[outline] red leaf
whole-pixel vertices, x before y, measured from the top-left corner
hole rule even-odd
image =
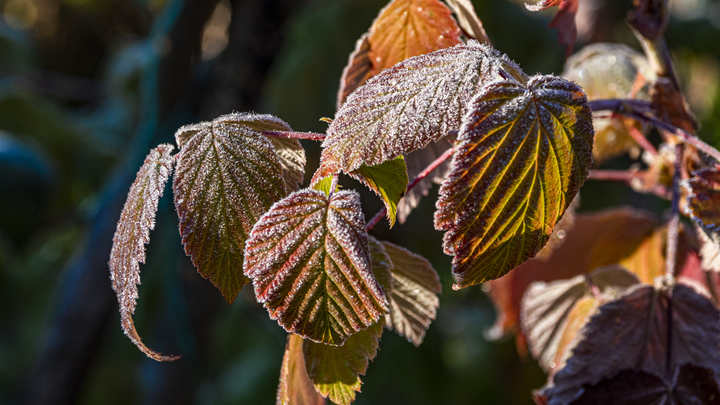
[[[577,34],[577,30],[575,22],[575,16],[578,5],[577,0],[542,0],[534,5],[525,4],[526,8],[531,11],[540,11],[555,6],[560,6],[558,11],[549,25],[550,28],[556,28],[558,31],[558,39],[561,45],[566,45],[566,58],[570,56],[576,40]]]

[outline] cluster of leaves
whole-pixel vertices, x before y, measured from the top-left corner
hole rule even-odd
[[[359,39],[341,79],[337,112],[325,134],[299,134],[275,116],[240,113],[180,128],[175,135],[179,153],[173,156],[171,144],[152,149],[132,186],[115,235],[110,267],[125,333],[146,355],[161,361],[177,359],[153,352],[143,344],[133,324],[139,272],[160,196],[174,169],[173,189],[182,243],[201,275],[214,283],[230,304],[245,284],[252,283],[256,298],[289,334],[278,392],[278,403],[352,403],[369,363],[375,356],[384,325],[419,346],[436,313],[441,286],[436,272],[425,258],[367,234],[380,217],[402,223],[434,181],[441,185],[433,224],[444,233],[443,250],[453,257],[454,290],[487,282],[500,314],[494,336],[517,332],[521,349],[527,345],[549,375],[548,384],[534,395],[539,403],[663,403],[712,403],[720,399],[720,371],[717,293],[720,232],[717,219],[720,184],[719,170],[681,137],[694,127],[681,95],[660,75],[653,76],[641,55],[612,46],[585,51],[569,63],[568,75],[581,83],[550,75],[527,76],[511,59],[492,48],[468,0],[415,0],[393,0],[380,13],[368,32]],[[684,189],[683,211],[696,221],[701,246],[690,228],[679,230],[677,220],[662,225],[649,213],[619,208],[595,214],[576,214],[578,191],[590,174],[591,163],[642,147],[648,168],[624,177],[637,190],[678,200]],[[615,94],[602,94],[602,87],[586,93],[592,98],[616,97],[646,108],[631,110],[630,118],[594,119],[582,84],[589,89],[608,72],[624,79]],[[341,172],[359,180],[382,198],[386,208],[366,223],[357,191],[338,190]],[[302,188],[306,155],[297,138],[323,140],[321,162],[308,187]],[[661,119],[681,132],[663,132],[660,152],[643,137],[650,119]],[[560,13],[570,13],[577,2],[563,2]],[[557,3],[543,2],[530,9],[544,9]]]

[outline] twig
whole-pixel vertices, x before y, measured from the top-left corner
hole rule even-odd
[[[628,132],[631,137],[635,140],[642,149],[649,153],[653,156],[658,156],[658,151],[638,129],[634,126],[630,125],[628,128]]]
[[[620,181],[629,183],[637,176],[635,172],[630,171],[626,170],[590,170],[588,178],[590,180],[601,180]]]
[[[263,135],[270,137],[282,138],[297,139],[303,139],[308,140],[321,141],[326,138],[326,134],[307,132],[278,131],[262,131]]]
[[[438,167],[451,156],[452,156],[457,149],[454,147],[447,150],[439,157],[431,163],[420,173],[416,176],[412,182],[407,185],[406,194],[422,180]],[[387,213],[387,208],[384,207],[379,211],[367,222],[366,229],[368,231],[372,229]]]

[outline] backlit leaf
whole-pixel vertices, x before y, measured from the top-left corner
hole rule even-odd
[[[720,313],[713,303],[687,286],[676,284],[672,291],[648,285],[640,285],[632,289],[620,299],[603,304],[582,331],[584,337],[575,347],[565,367],[556,373],[551,384],[544,389],[550,404],[567,404],[580,397],[588,385],[596,384],[604,379],[611,378],[620,370],[635,369],[658,375],[665,375],[666,370],[674,370],[685,364],[691,364],[711,370],[715,373],[715,380],[720,374],[720,357],[717,348],[720,343]],[[672,324],[672,339],[668,341],[668,322]],[[668,317],[668,301],[672,301],[672,317]],[[666,356],[669,349],[672,355]]]
[[[539,364],[546,372],[564,364],[565,358],[558,359],[557,353],[563,338],[568,338],[565,332],[569,322],[569,316],[578,304],[585,299],[597,299],[592,292],[592,288],[596,287],[603,300],[610,300],[630,286],[639,282],[636,277],[624,269],[616,265],[599,268],[587,275],[581,275],[565,280],[561,280],[548,283],[542,282],[534,282],[528,288],[523,298],[521,310],[521,324],[529,345],[531,354],[538,360]],[[574,322],[585,324],[582,320],[575,319]]]
[[[135,328],[132,317],[135,310],[138,293],[137,285],[140,284],[140,274],[139,263],[145,263],[145,244],[149,243],[149,233],[154,228],[156,211],[166,183],[172,173],[174,160],[172,156],[173,146],[168,144],[162,144],[148,154],[131,187],[115,232],[109,264],[113,289],[116,293],[120,309],[122,327],[124,332],[139,349],[149,357],[159,361],[177,360],[177,356],[164,356],[151,350],[145,346]]]
[[[421,344],[426,331],[431,323],[435,318],[439,302],[437,295],[442,291],[439,277],[428,260],[401,247],[389,242],[382,242],[392,263],[393,288],[390,297],[390,312],[385,318],[387,327],[394,330],[417,346]]]
[[[694,172],[692,178],[683,181],[682,184],[686,191],[686,198],[685,213],[693,219],[698,224],[700,228],[719,249],[720,247],[720,171],[713,168],[707,168]]]
[[[548,242],[545,246],[535,257],[536,259],[547,260],[555,249],[557,249],[565,240],[567,234],[574,225],[577,210],[580,204],[580,193],[573,200],[563,216],[558,222],[553,230]]]
[[[371,256],[372,268],[375,277],[382,288],[387,298],[391,299],[391,294],[393,287],[393,279],[391,271],[392,271],[393,265],[392,261],[386,250],[385,246],[372,236],[368,235],[369,251]]]
[[[377,73],[374,69],[369,56],[370,46],[367,33],[365,33],[356,42],[354,51],[350,54],[347,66],[344,69],[341,78],[337,99],[336,109],[339,109],[345,102],[350,93],[365,83],[371,77]]]
[[[447,0],[448,4],[455,14],[458,20],[459,25],[468,35],[482,43],[490,44],[482,23],[476,13],[473,5],[470,0]]]
[[[501,73],[523,80],[526,76],[510,59],[491,48],[472,40],[467,44],[461,45],[408,59],[372,78],[349,96],[347,101],[338,111],[327,132],[318,176],[322,177],[342,171],[348,173],[364,165],[373,166],[421,148],[448,135],[449,131],[459,128],[466,111],[466,104],[485,82],[497,79]]]
[[[276,401],[276,405],[321,405],[326,403],[325,398],[316,391],[314,384],[308,375],[304,358],[303,349],[303,339],[299,335],[289,334],[281,369],[280,382],[278,389]]]
[[[359,376],[365,374],[370,361],[375,358],[379,344],[379,340],[383,331],[381,321],[349,337],[342,346],[332,346],[305,340],[303,347],[307,371],[310,378],[314,383],[318,392],[337,404],[350,404],[355,400],[356,392],[359,392],[362,382]]]
[[[559,9],[549,25],[550,28],[556,28],[558,31],[558,39],[561,45],[566,45],[566,57],[570,55],[576,40],[577,34],[577,28],[575,22],[575,16],[578,6],[578,0],[542,0],[533,5],[526,4],[526,8],[531,11],[540,11],[557,5]]]
[[[703,269],[710,270],[717,272],[720,272],[720,250],[714,241],[697,225],[697,234],[700,245],[700,251],[699,253],[702,260],[701,264]]]
[[[520,302],[528,286],[535,281],[548,281],[568,279],[580,274],[587,273],[598,267],[614,264],[631,255],[656,228],[658,221],[652,213],[626,208],[616,208],[594,213],[577,213],[574,226],[567,232],[564,242],[546,258],[530,260],[503,277],[484,285],[489,287],[489,294],[498,312],[498,316],[495,325],[488,335],[492,338],[499,338],[517,330]]]
[[[533,76],[526,85],[513,80],[501,80],[485,86],[470,104],[458,136],[459,148],[453,159],[452,168],[441,188],[435,218],[436,229],[445,230],[444,251],[453,256],[453,272],[459,281],[452,288],[459,289],[500,277],[538,253],[546,244],[553,229],[571,203],[588,174],[591,161],[593,129],[589,108],[581,88],[565,79],[552,76]]]
[[[370,59],[376,74],[406,59],[456,45],[460,43],[459,36],[459,29],[448,8],[438,0],[393,0],[381,11],[371,27],[369,36],[370,48]]]
[[[327,195],[330,196],[333,180],[333,176],[328,176],[319,180],[312,184],[312,188],[323,192]],[[339,190],[339,185],[336,185],[336,190],[333,190],[333,192]]]
[[[355,171],[349,173],[352,177],[360,181],[367,186],[382,198],[387,210],[387,216],[391,227],[394,225],[397,212],[397,206],[399,201],[405,194],[408,183],[408,179],[407,168],[403,156],[398,156],[397,158],[386,161],[378,165],[372,166],[363,165]]]
[[[305,152],[299,141],[295,139],[279,138],[273,137],[270,139],[277,153],[283,173],[285,183],[286,193],[288,194],[299,190],[299,185],[303,184],[305,167],[306,161]],[[281,131],[291,131],[290,127]]]
[[[178,158],[177,172],[174,181],[175,204],[180,220],[180,231],[185,249],[202,276],[211,280],[228,302],[232,303],[240,290],[248,281],[242,270],[244,244],[256,220],[276,201],[285,195],[285,183],[281,164],[273,144],[260,131],[286,128],[286,124],[274,117],[267,115],[241,114],[230,114],[209,122],[193,125],[193,133],[189,137],[185,126],[176,133],[177,142],[182,145]]]
[[[342,191],[334,193],[329,197],[320,190],[303,189],[279,201],[257,222],[246,245],[244,269],[246,275],[252,279],[256,297],[267,308],[271,318],[277,320],[285,329],[317,342],[340,345],[351,335],[377,322],[390,309],[383,291],[373,275],[364,218],[361,210],[359,196],[356,192]]]

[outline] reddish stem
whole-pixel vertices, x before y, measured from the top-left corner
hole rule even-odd
[[[262,131],[263,135],[270,137],[282,138],[297,139],[303,139],[308,140],[321,141],[326,138],[326,134],[307,132],[278,131]]]
[[[457,148],[454,147],[447,150],[439,157],[431,163],[420,173],[416,176],[412,182],[407,185],[406,194],[414,187],[451,156],[452,156]],[[387,208],[384,207],[379,211],[367,222],[366,227],[367,231],[371,230],[387,213]]]
[[[625,170],[590,170],[588,178],[590,180],[606,180],[615,181],[630,182],[636,177],[636,173],[631,171]]]
[[[628,132],[631,137],[636,141],[641,148],[649,153],[654,156],[658,155],[658,151],[638,129],[634,126],[630,125],[628,128]]]

